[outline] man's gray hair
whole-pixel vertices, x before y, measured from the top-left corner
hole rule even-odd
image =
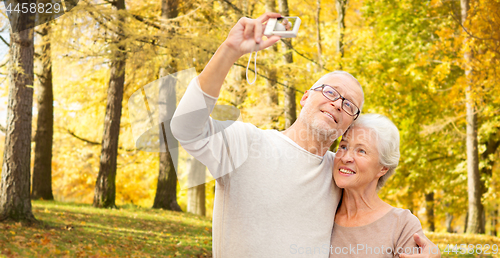
[[[363,99],[362,103],[361,103],[359,108],[361,112],[364,102],[364,92],[362,87],[358,80],[351,74],[345,71],[337,70],[336,71],[330,72],[322,76],[320,79],[326,77],[334,75],[344,75],[353,79],[359,87],[360,87]],[[310,89],[313,89],[319,86],[315,83]]]
[[[385,116],[378,114],[365,114],[359,116],[349,128],[359,127],[368,129],[375,135],[376,141],[376,146],[379,153],[379,163],[389,169],[386,174],[379,178],[377,185],[377,191],[384,185],[388,178],[394,174],[395,170],[398,165],[400,157],[400,152],[399,148],[400,142],[399,130],[390,119]]]

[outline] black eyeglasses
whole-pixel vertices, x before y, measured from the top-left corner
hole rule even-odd
[[[313,89],[313,90],[317,91],[317,89],[321,88],[322,90],[323,95],[328,99],[332,101],[335,101],[339,99],[339,98],[342,99],[342,108],[348,115],[353,116],[354,116],[354,121],[358,117],[360,113],[360,109],[351,101],[345,98],[336,90],[331,86],[326,84],[323,84],[319,86]]]

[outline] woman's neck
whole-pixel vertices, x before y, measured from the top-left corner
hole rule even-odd
[[[342,226],[360,226],[371,223],[385,214],[393,206],[391,206],[380,199],[376,192],[375,188],[370,190],[344,189],[343,192],[342,201],[334,221]]]

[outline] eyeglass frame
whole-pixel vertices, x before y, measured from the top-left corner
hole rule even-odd
[[[361,111],[359,107],[358,106],[354,104],[354,102],[342,96],[333,86],[326,84],[322,84],[316,87],[310,89],[316,91],[317,91],[318,88],[321,88],[322,95],[329,100],[333,102],[338,100],[339,98],[342,99],[342,111],[343,109],[346,113],[347,114],[354,117],[354,121],[355,120],[358,118]],[[358,110],[355,114],[352,115],[348,113],[349,112],[344,109],[344,101],[346,100],[352,103]],[[327,86],[333,89],[339,96],[339,97],[333,100],[326,96],[324,92],[324,88]]]

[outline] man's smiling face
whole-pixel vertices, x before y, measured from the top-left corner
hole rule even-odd
[[[324,137],[335,139],[344,133],[355,118],[347,113],[342,109],[342,99],[340,98],[335,101],[331,101],[325,97],[320,89],[316,90],[307,90],[300,102],[303,107],[298,119],[307,126],[309,130]],[[330,74],[321,78],[314,84],[313,88],[320,85],[325,84],[329,85],[336,90],[345,98],[354,103],[357,107],[361,107],[363,100],[363,93],[361,88],[356,80],[348,75],[340,74]]]

